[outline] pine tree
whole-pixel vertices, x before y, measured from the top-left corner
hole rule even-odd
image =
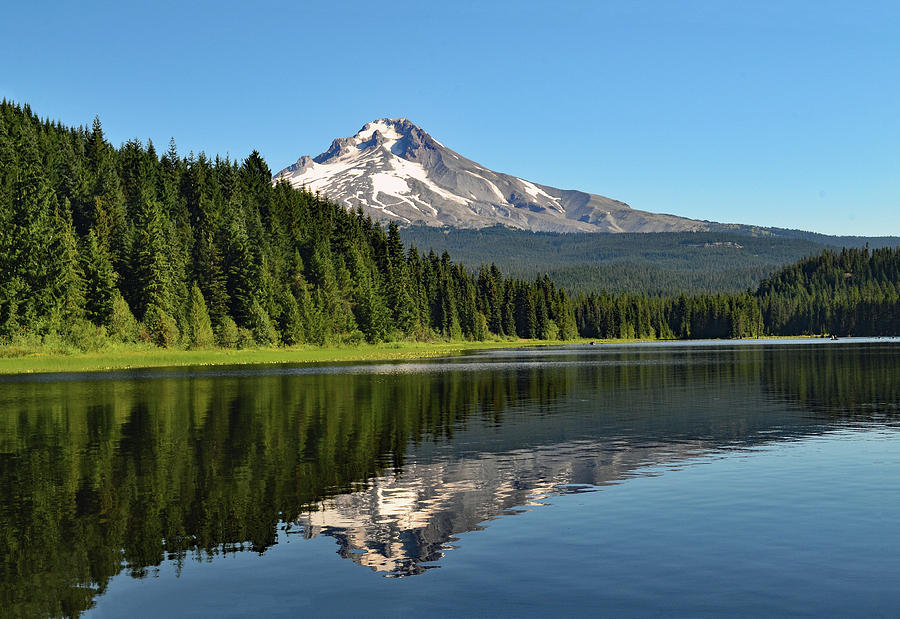
[[[396,222],[391,222],[388,229],[385,262],[387,272],[386,285],[385,283],[387,303],[391,310],[394,326],[403,335],[410,335],[416,330],[417,322],[417,316],[416,307],[411,294],[411,285],[407,262],[399,232]]]
[[[8,336],[21,330],[44,329],[55,302],[51,288],[53,256],[49,250],[54,231],[54,211],[56,207],[56,198],[43,170],[36,136],[32,128],[26,124],[18,137],[18,174],[12,187],[11,206],[4,230],[0,235],[0,312],[0,326]]]
[[[256,271],[245,225],[238,219],[233,219],[228,229],[227,246],[224,258],[229,304],[229,313],[239,325],[245,325],[249,323],[253,303],[257,301],[255,290],[255,275]]]
[[[85,149],[87,160],[87,180],[91,196],[82,209],[83,228],[95,228],[99,242],[105,246],[117,271],[124,272],[129,255],[127,217],[119,177],[115,165],[113,149],[105,140],[99,118],[95,118],[92,130]]]
[[[110,336],[119,341],[126,343],[130,343],[137,342],[141,334],[140,326],[123,296],[116,289],[112,301],[112,307],[108,325],[108,332]]]
[[[134,242],[132,250],[131,269],[128,289],[130,293],[129,303],[135,310],[141,320],[150,307],[154,306],[170,318],[173,312],[171,268],[166,243],[165,225],[159,203],[151,200],[143,200],[137,206]]]
[[[146,311],[142,322],[145,330],[145,335],[146,339],[160,347],[169,348],[176,346],[180,340],[180,332],[174,318],[159,305],[155,303],[151,303]]]
[[[355,311],[356,322],[361,332],[370,343],[376,343],[384,340],[388,332],[390,315],[390,311],[384,302],[384,298],[380,291],[381,287],[376,275],[372,275],[364,272],[358,276]]]
[[[212,325],[205,301],[199,286],[195,283],[191,289],[190,306],[188,316],[188,325],[190,344],[192,348],[207,348],[214,345],[214,338]]]
[[[282,341],[288,346],[300,344],[306,341],[306,322],[296,298],[289,285],[285,285],[282,290],[280,305],[284,308],[278,325],[282,334]]]
[[[258,300],[254,300],[251,306],[248,327],[256,343],[262,346],[276,346],[280,340],[280,336],[274,326],[269,315]]]
[[[211,232],[199,237],[195,245],[194,271],[196,275],[196,280],[207,303],[211,320],[215,326],[220,325],[229,310],[229,300],[224,262],[217,243],[215,243]]]
[[[85,308],[87,318],[96,324],[109,326],[113,313],[113,302],[118,292],[116,288],[116,276],[108,255],[98,241],[95,231],[91,228],[84,243],[84,248],[82,252],[82,268],[84,273],[85,289]]]
[[[48,241],[49,277],[47,284],[52,301],[49,324],[52,329],[58,332],[66,331],[70,326],[84,318],[85,306],[85,281],[78,249],[78,241],[71,218],[68,200],[62,207],[54,209],[53,222],[53,233]]]

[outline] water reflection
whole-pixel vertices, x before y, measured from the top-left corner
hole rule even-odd
[[[577,441],[497,454],[484,453],[454,460],[408,464],[400,474],[377,477],[365,489],[324,500],[312,510],[302,513],[286,530],[308,538],[324,535],[334,537],[339,545],[339,554],[359,564],[394,577],[418,574],[431,567],[456,540],[455,534],[482,529],[484,523],[501,515],[516,513],[554,495],[590,490],[625,478],[633,471],[663,456],[672,459],[684,458],[704,452],[699,445],[683,444],[662,450],[650,445],[629,446],[618,442]]]
[[[203,560],[242,549],[263,552],[277,541],[280,526],[295,537],[332,536],[342,556],[390,576],[414,575],[436,565],[456,536],[546,496],[616,483],[653,465],[677,463],[704,454],[822,433],[847,424],[896,424],[900,368],[897,343],[578,348],[496,353],[425,363],[309,368],[175,372],[153,371],[92,380],[5,380],[0,390],[0,602],[15,615],[78,614],[123,570],[138,578],[165,561]]]

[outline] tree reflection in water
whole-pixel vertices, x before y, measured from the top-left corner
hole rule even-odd
[[[897,343],[744,345],[587,348],[487,354],[449,361],[323,369],[277,368],[262,371],[162,372],[62,380],[6,379],[0,393],[0,605],[14,616],[71,615],[87,608],[122,569],[139,578],[165,561],[205,560],[226,553],[248,550],[261,553],[277,541],[280,526],[290,535],[335,537],[341,556],[391,576],[415,575],[434,565],[458,535],[549,495],[600,487],[639,474],[647,465],[672,463],[713,451],[820,433],[841,424],[896,419],[900,373]]]

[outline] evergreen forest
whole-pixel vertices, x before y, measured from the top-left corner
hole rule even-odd
[[[900,249],[825,249],[739,291],[703,292],[689,286],[679,292],[646,290],[627,292],[611,284],[589,294],[545,274],[526,277],[504,271],[496,264],[462,265],[446,251],[421,253],[394,223],[385,226],[359,211],[349,211],[324,197],[272,181],[271,170],[256,150],[241,162],[198,154],[180,155],[173,140],[161,155],[151,141],[130,140],[116,148],[107,141],[98,118],[91,127],[72,128],[38,117],[28,105],[0,102],[0,342],[6,349],[97,350],[110,343],[142,343],[181,348],[334,345],[401,340],[445,340],[615,338],[717,338],[834,333],[868,335],[897,334]],[[672,240],[692,251],[732,254],[737,244],[696,235]],[[763,254],[768,246],[780,256],[806,248],[807,239],[754,240]],[[575,243],[623,243],[624,234],[620,240],[573,238]],[[756,262],[747,267],[758,276],[773,269]],[[624,268],[623,273],[642,273],[640,261]],[[479,233],[504,236],[503,230]]]
[[[424,254],[404,247],[395,224],[385,228],[359,211],[349,212],[333,202],[282,183],[273,186],[271,171],[257,151],[241,162],[198,155],[179,156],[173,141],[161,156],[152,144],[133,139],[115,149],[105,139],[100,122],[73,129],[37,117],[28,106],[0,103],[0,337],[3,341],[60,339],[89,348],[108,339],[126,342],[144,341],[167,347],[233,347],[368,342],[397,338],[482,340],[495,336],[569,340],[577,335],[570,298],[546,277],[525,281],[504,277],[495,266],[472,273],[443,254]]]
[[[764,335],[794,336],[798,335],[883,336],[900,334],[900,249],[883,248],[872,250],[866,247],[825,251],[788,266],[762,281],[756,290],[740,294],[654,296],[631,294],[579,294],[575,301],[577,329],[584,338],[612,338],[707,339],[757,337]]]
[[[533,232],[500,226],[478,229],[461,229],[412,226],[402,229],[406,241],[426,250],[449,251],[455,260],[474,268],[484,263],[495,263],[505,274],[528,279],[545,272],[558,285],[570,292],[605,292],[665,296],[737,293],[756,288],[761,280],[785,266],[826,249],[839,250],[843,247],[898,247],[900,237],[835,237],[782,229],[710,223],[708,231],[609,234]]]

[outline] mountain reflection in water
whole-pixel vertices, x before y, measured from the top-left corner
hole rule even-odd
[[[483,523],[502,515],[518,513],[522,507],[539,505],[538,501],[553,495],[586,490],[625,478],[631,471],[660,458],[679,458],[703,452],[701,448],[687,445],[661,450],[648,446],[629,447],[620,444],[579,441],[545,446],[539,449],[497,454],[486,453],[453,461],[424,464],[409,463],[399,475],[374,478],[366,489],[333,497],[316,506],[316,510],[301,514],[293,524],[299,525],[298,532],[309,538],[321,535],[333,536],[340,545],[339,555],[391,576],[408,576],[438,565],[426,565],[440,559],[456,534],[481,529]]]
[[[825,433],[850,425],[896,424],[900,369],[897,342],[609,346],[487,353],[434,362],[293,368],[134,372],[107,376],[5,379],[0,388],[0,602],[15,615],[75,614],[88,607],[120,570],[139,578],[166,561],[209,558],[244,549],[263,552],[278,540],[279,528],[295,537],[329,535],[339,542],[339,555],[390,576],[414,575],[436,565],[458,535],[552,495],[589,490],[646,473],[649,466],[678,464],[700,456]]]

